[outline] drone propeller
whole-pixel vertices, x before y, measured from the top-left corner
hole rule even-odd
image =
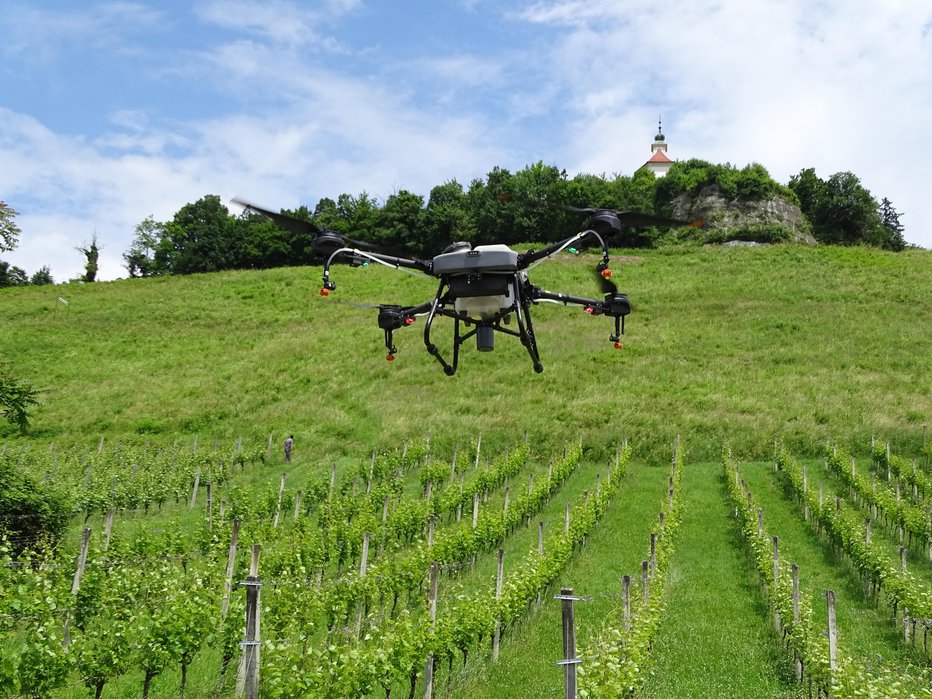
[[[373,244],[351,238],[337,231],[320,227],[314,223],[285,214],[274,212],[246,201],[239,197],[235,197],[230,201],[244,207],[246,211],[254,212],[264,216],[280,227],[296,235],[302,235],[313,236],[312,247],[315,253],[323,257],[328,257],[339,248],[352,247],[375,252],[382,250]]]
[[[587,225],[601,234],[611,235],[620,231],[621,227],[672,227],[694,225],[694,222],[631,211],[619,211],[602,208],[582,208],[566,205],[565,209],[571,212],[585,214],[589,217]]]

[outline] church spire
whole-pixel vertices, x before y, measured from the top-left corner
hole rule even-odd
[[[662,120],[660,116],[658,116],[658,130],[651,148],[652,153],[659,151],[666,152],[667,148],[665,141],[665,137],[662,132]]]

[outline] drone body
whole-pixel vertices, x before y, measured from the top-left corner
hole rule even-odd
[[[474,336],[478,352],[493,351],[496,333],[517,337],[526,349],[536,372],[543,371],[530,313],[531,306],[544,302],[582,307],[590,315],[605,315],[614,319],[614,331],[608,339],[619,349],[624,320],[631,310],[629,299],[610,279],[608,248],[603,238],[620,229],[624,221],[639,225],[682,225],[680,221],[601,209],[577,210],[589,215],[586,228],[581,233],[541,249],[520,253],[503,244],[473,246],[467,242],[454,243],[431,259],[392,256],[374,250],[373,246],[318,227],[314,224],[271,212],[234,198],[245,208],[267,216],[280,225],[292,230],[299,229],[313,235],[313,249],[324,258],[322,296],[329,296],[337,287],[330,279],[330,266],[338,261],[356,265],[373,262],[439,281],[434,298],[418,305],[381,304],[373,307],[378,309],[378,325],[383,331],[388,360],[393,360],[398,350],[393,343],[395,331],[412,325],[417,317],[426,316],[423,337],[426,349],[441,365],[445,373],[452,376],[457,371],[460,346]],[[602,257],[595,270],[604,296],[599,300],[545,291],[530,281],[528,271],[535,265],[576,244],[582,245],[588,239],[594,239],[601,245]],[[433,323],[440,315],[454,320],[452,358],[448,361],[431,339]]]

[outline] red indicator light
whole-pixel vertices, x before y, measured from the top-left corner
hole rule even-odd
[[[414,318],[409,316],[410,317],[406,317],[404,321],[405,325],[409,326],[413,324],[416,320]]]
[[[615,342],[614,344],[614,348],[619,350],[622,349],[623,346],[621,342]]]
[[[393,356],[395,355],[389,354],[386,356],[386,360],[389,361],[394,361],[395,357]]]
[[[612,272],[610,269],[606,268],[601,271],[601,275],[604,279],[608,279],[612,277]]]
[[[321,288],[319,294],[324,297],[329,296],[330,292],[330,290],[326,288]]]
[[[584,309],[585,312],[589,314],[593,314],[595,312],[594,311],[593,307],[589,306],[586,306]]]

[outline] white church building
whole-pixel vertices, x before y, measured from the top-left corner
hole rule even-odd
[[[667,155],[667,145],[662,130],[662,124],[660,120],[658,122],[658,132],[651,146],[652,155],[643,165],[642,167],[652,171],[656,177],[662,177],[668,172],[673,162]]]

